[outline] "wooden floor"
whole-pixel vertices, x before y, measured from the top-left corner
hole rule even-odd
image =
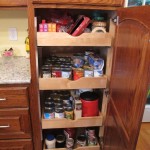
[[[142,124],[139,137],[137,145],[136,150],[150,150],[150,123],[142,123]]]

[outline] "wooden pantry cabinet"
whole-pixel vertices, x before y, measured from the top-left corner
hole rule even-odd
[[[27,150],[31,150],[33,149],[32,138],[31,121],[30,117],[29,104],[29,85],[18,84],[16,85],[1,85],[0,90],[0,143],[1,149],[7,149],[11,150],[11,149],[15,150],[22,149]]]
[[[110,1],[106,0],[71,0],[73,1],[65,0],[61,1],[53,0],[33,0],[31,1],[35,4],[68,4],[66,5],[70,4],[69,5],[71,4],[75,5],[73,4],[82,5],[94,5],[109,6],[122,6],[124,1],[122,0],[108,0]]]
[[[31,49],[30,57],[31,61],[31,73],[32,77],[31,84],[32,94],[31,99],[32,103],[31,105],[33,132],[34,147],[37,150],[45,149],[44,139],[42,140],[43,129],[53,129],[71,127],[82,127],[95,126],[100,127],[99,137],[100,136],[101,143],[95,147],[83,147],[78,149],[87,149],[96,150],[101,148],[105,150],[110,149],[133,150],[135,149],[138,136],[146,99],[146,95],[148,87],[150,71],[149,65],[150,63],[150,22],[147,18],[150,11],[149,6],[145,7],[129,8],[121,8],[114,11],[110,10],[103,10],[103,8],[95,6],[85,6],[83,7],[75,4],[75,7],[69,8],[69,4],[73,5],[73,2],[68,3],[65,1],[68,5],[66,9],[73,13],[84,13],[89,14],[96,10],[107,12],[108,22],[107,33],[84,33],[80,36],[76,37],[72,37],[64,33],[38,32],[37,27],[35,24],[35,16],[40,16],[42,17],[48,14],[49,9],[63,9],[67,6],[65,4],[53,1],[39,1],[30,1],[28,8],[30,45]],[[41,93],[46,90],[80,89],[81,88],[88,88],[99,89],[103,90],[102,108],[98,117],[86,117],[76,120],[68,120],[64,119],[60,120],[44,120],[41,108]],[[84,78],[74,81],[61,78],[55,79],[51,78],[47,79],[42,78],[40,68],[43,60],[49,53],[56,54],[69,54],[78,51],[77,49],[85,50],[88,48],[95,48],[105,60],[105,73],[103,76],[95,78]],[[116,23],[113,22],[115,15],[118,18]]]

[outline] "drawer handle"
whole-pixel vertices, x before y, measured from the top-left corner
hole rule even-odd
[[[5,101],[7,99],[5,98],[0,98],[0,101]]]
[[[10,128],[10,125],[2,125],[4,126],[0,126],[0,128]]]

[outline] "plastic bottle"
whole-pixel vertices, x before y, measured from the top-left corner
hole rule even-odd
[[[47,149],[55,148],[56,143],[56,139],[55,138],[52,134],[48,134],[45,140],[45,143],[47,147]]]

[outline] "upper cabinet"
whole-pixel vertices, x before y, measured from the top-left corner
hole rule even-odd
[[[0,7],[22,7],[27,6],[27,0],[0,0]]]
[[[68,0],[64,0],[60,1],[56,0],[32,0],[34,4],[35,3],[39,4],[37,3],[43,4],[41,3],[45,4],[43,3],[48,4],[46,3],[53,4],[71,4],[69,5],[74,4],[75,4],[79,5],[77,4],[90,5],[88,4],[92,5],[96,5],[109,6],[123,6],[123,4],[124,0],[71,0],[73,1]]]

